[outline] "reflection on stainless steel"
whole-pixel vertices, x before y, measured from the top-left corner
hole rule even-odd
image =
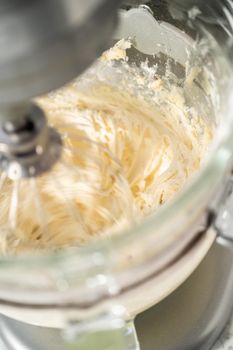
[[[0,104],[20,102],[25,99],[31,98],[59,87],[63,84],[74,78],[92,63],[103,51],[109,44],[116,24],[117,16],[117,11],[121,0],[37,0],[23,1],[11,0],[7,1],[0,0],[0,7],[5,5],[0,13],[0,32],[1,36],[0,45]]]

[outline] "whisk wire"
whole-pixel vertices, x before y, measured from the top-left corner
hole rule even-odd
[[[0,177],[0,192],[2,190],[6,181],[7,177],[7,176],[6,172],[2,172],[1,176]]]
[[[48,224],[48,219],[45,211],[43,208],[41,196],[39,191],[37,182],[35,178],[31,178],[30,181],[30,185],[32,189],[34,195],[35,205],[37,212],[38,218],[40,223],[40,227],[43,235],[46,233],[46,229]]]
[[[78,208],[73,202],[68,199],[66,194],[60,181],[58,178],[55,178],[54,180],[54,184],[56,188],[56,191],[58,188],[60,193],[61,193],[66,207],[69,212],[69,215],[78,223],[79,223],[84,231],[85,234],[88,234],[88,230],[86,226],[82,216]]]
[[[12,230],[15,231],[17,227],[18,212],[19,204],[19,200],[20,182],[21,182],[20,179],[18,179],[13,182],[13,187],[12,194],[10,202],[9,215],[9,225]]]

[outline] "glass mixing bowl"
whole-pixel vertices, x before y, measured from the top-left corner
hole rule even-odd
[[[146,58],[153,64],[157,64],[161,77],[164,73],[164,67],[169,57],[172,72],[183,82],[192,69],[198,67],[198,72],[193,80],[192,89],[186,91],[188,104],[198,104],[210,122],[217,125],[216,135],[208,157],[205,161],[201,170],[192,180],[186,188],[169,203],[128,232],[105,240],[101,240],[82,248],[63,253],[40,257],[6,258],[0,260],[0,312],[17,320],[40,326],[61,328],[67,340],[67,348],[90,349],[97,347],[103,349],[137,349],[138,345],[132,321],[137,314],[159,302],[174,290],[194,271],[206,254],[217,237],[221,235],[230,240],[233,239],[228,228],[229,221],[220,220],[229,216],[228,206],[231,194],[231,182],[233,143],[233,87],[233,74],[231,60],[233,20],[231,0],[215,5],[214,1],[203,7],[193,6],[194,1],[189,3],[190,7],[184,8],[178,3],[170,8],[166,1],[154,1],[126,1],[120,13],[120,23],[114,39],[133,37],[135,48],[129,51],[130,60],[137,64]],[[171,17],[170,10],[175,17]]]

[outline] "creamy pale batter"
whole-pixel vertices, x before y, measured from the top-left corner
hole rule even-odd
[[[21,180],[17,185],[17,212],[14,216],[12,205],[12,195],[14,186],[10,180],[6,180],[0,195],[0,225],[2,231],[0,237],[0,254],[16,254],[27,251],[51,250],[82,245],[97,237],[106,236],[123,231],[153,212],[183,189],[189,179],[200,167],[212,137],[212,128],[202,115],[197,112],[195,106],[187,107],[182,88],[173,83],[169,85],[162,79],[158,78],[146,64],[138,68],[129,66],[125,50],[130,46],[121,44],[116,49],[105,54],[98,64],[77,81],[56,92],[41,98],[37,101],[47,114],[50,124],[54,126],[62,133],[65,146],[62,159],[51,172],[37,179]]]

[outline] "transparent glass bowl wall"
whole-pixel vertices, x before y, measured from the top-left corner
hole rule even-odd
[[[136,10],[132,9],[128,12],[121,12],[121,23],[115,38],[133,36],[137,46],[137,54],[130,59],[136,61],[155,54],[154,60],[160,65],[162,75],[166,55],[174,58],[179,64],[174,66],[174,73],[181,76],[186,72],[181,68],[191,56],[193,64],[199,62],[202,70],[189,103],[195,103],[199,93],[205,101],[212,101],[213,110],[209,109],[210,118],[214,118],[218,123],[218,130],[211,154],[200,173],[185,190],[170,203],[132,230],[121,235],[68,253],[40,257],[0,259],[0,311],[14,318],[30,323],[45,326],[63,327],[72,320],[82,320],[102,313],[106,313],[116,305],[124,305],[125,318],[130,318],[163,298],[178,286],[195,268],[207,252],[215,237],[215,230],[210,227],[207,233],[197,242],[197,236],[201,231],[199,226],[206,228],[210,212],[216,211],[224,186],[224,181],[229,177],[232,157],[233,139],[231,100],[232,91],[231,87],[232,69],[226,53],[209,34],[205,33],[208,44],[194,44],[198,35],[195,28],[190,29],[188,22],[175,22],[168,13],[167,7],[164,1],[156,1],[154,16],[146,7]],[[206,90],[202,78],[211,72],[213,94]],[[200,51],[200,45],[204,45],[204,49]],[[150,288],[145,287],[149,280]],[[172,270],[173,264],[176,269]],[[162,55],[158,56],[162,50]]]

